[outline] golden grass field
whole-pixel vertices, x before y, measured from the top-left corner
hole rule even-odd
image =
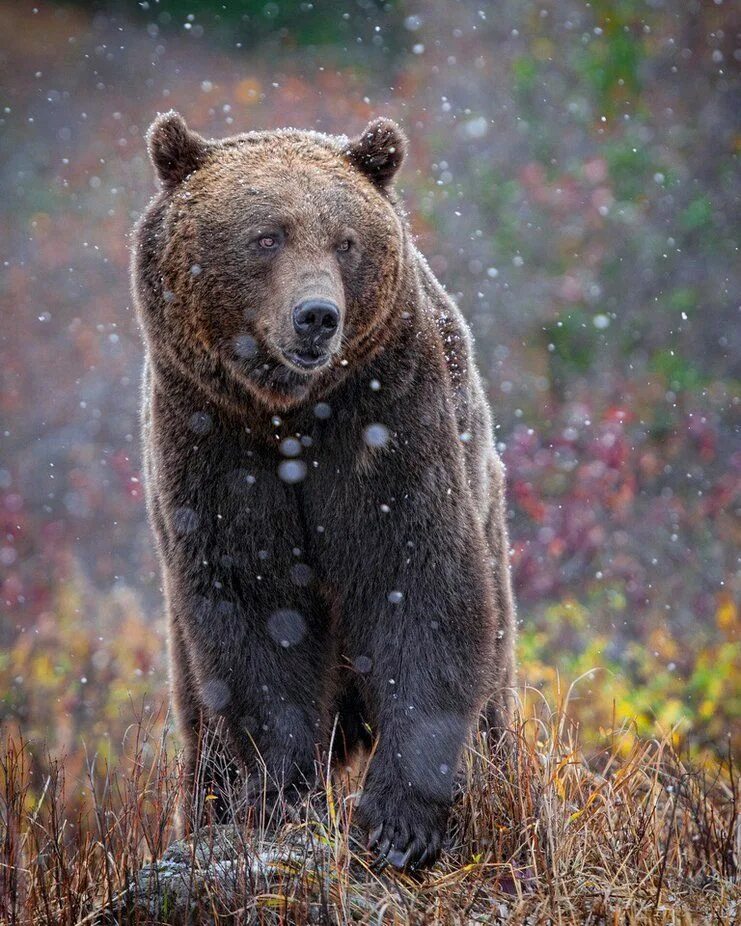
[[[352,824],[354,791],[362,774],[362,762],[353,775],[334,773],[304,803],[287,811],[289,821],[277,827],[254,810],[246,823],[236,820],[234,827],[204,827],[187,843],[175,844],[174,821],[182,770],[160,716],[131,722],[117,766],[88,754],[84,781],[69,781],[62,763],[51,761],[42,779],[35,772],[30,747],[11,737],[0,762],[0,818],[6,824],[0,847],[0,913],[6,923],[70,926],[87,923],[379,923],[462,924],[489,923],[730,924],[737,921],[741,893],[736,878],[739,844],[739,782],[733,765],[722,761],[694,768],[675,753],[669,738],[641,740],[627,727],[609,732],[603,747],[585,755],[569,716],[541,700],[537,708],[513,724],[507,745],[491,748],[481,733],[466,754],[462,779],[443,857],[432,870],[412,875],[374,869]]]

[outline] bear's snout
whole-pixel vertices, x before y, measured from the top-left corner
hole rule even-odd
[[[340,319],[340,311],[335,303],[325,299],[309,299],[301,302],[293,309],[293,323],[296,333],[300,336],[311,346],[318,346],[330,340],[337,330]]]
[[[329,298],[315,298],[302,299],[294,308],[292,314],[293,329],[298,338],[290,350],[283,350],[283,354],[290,364],[304,371],[319,369],[328,363],[332,356],[331,343],[339,333],[341,326],[341,312],[337,304]]]

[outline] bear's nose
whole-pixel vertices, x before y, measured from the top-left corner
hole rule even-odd
[[[293,315],[293,322],[295,330],[299,335],[311,338],[313,342],[330,339],[339,325],[340,313],[338,308],[332,301],[313,299],[303,301],[294,308]]]

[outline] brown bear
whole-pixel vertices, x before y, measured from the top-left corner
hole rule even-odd
[[[484,705],[494,726],[502,726],[513,676],[514,613],[509,574],[503,468],[494,446],[491,418],[464,318],[419,253],[392,186],[408,145],[400,129],[388,119],[376,119],[355,140],[287,128],[206,141],[173,112],[157,117],[148,134],[149,151],[162,188],[138,224],[132,267],[133,294],[147,349],[143,391],[143,436],[148,506],[161,557],[169,618],[172,683],[188,771],[218,804],[229,775],[201,771],[198,752],[208,730],[222,729],[231,764],[240,767],[247,802],[311,785],[319,759],[342,757],[372,743],[374,749],[356,812],[379,859],[409,869],[433,862],[440,850],[462,750]]]

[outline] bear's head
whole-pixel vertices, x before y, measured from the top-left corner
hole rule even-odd
[[[158,117],[148,132],[149,152],[162,189],[141,222],[133,269],[139,313],[154,355],[164,358],[214,393],[228,392],[233,399],[246,390],[270,408],[285,409],[318,395],[382,343],[399,301],[406,233],[390,187],[405,154],[406,142],[399,128],[387,118],[373,121],[359,137],[352,140],[290,129],[249,133],[222,140],[207,140],[189,129],[181,115],[170,113]]]

